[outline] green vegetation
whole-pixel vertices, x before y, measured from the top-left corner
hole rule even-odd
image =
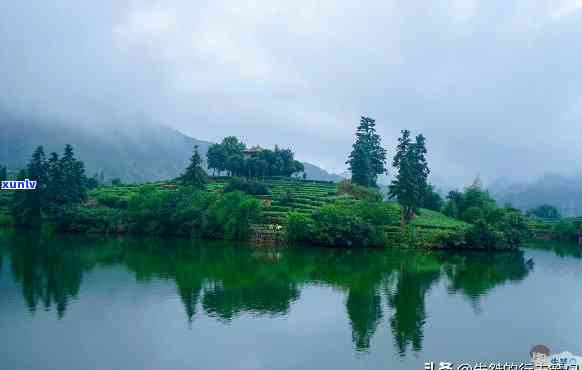
[[[42,145],[36,148],[26,169],[21,170],[17,177],[18,180],[30,179],[37,181],[37,188],[32,191],[16,191],[11,204],[11,213],[16,225],[27,228],[40,228],[43,222],[43,214],[54,220],[54,222],[60,222],[59,218],[63,215],[65,209],[86,199],[86,180],[83,163],[75,158],[73,149],[71,145],[66,145],[63,155],[60,159],[57,153],[52,153],[47,161]]]
[[[185,171],[178,179],[183,185],[192,186],[198,189],[202,189],[207,182],[207,175],[202,166],[202,160],[199,154],[198,150],[198,146],[194,146],[194,151],[189,164]]]
[[[423,203],[428,187],[427,179],[430,172],[427,162],[426,157],[427,150],[425,144],[425,139],[423,135],[418,135],[414,144],[410,139],[410,131],[403,130],[402,135],[398,140],[397,150],[392,163],[393,167],[399,171],[389,187],[389,197],[397,199],[402,208],[402,225],[408,224]]]
[[[379,189],[361,186],[353,183],[347,180],[342,180],[338,185],[338,195],[348,195],[354,197],[355,199],[373,202],[377,202],[382,200],[382,196],[378,190]]]
[[[228,176],[244,176],[250,178],[264,178],[267,176],[287,176],[304,171],[304,166],[301,162],[294,160],[294,153],[289,149],[280,149],[276,146],[273,150],[254,147],[247,150],[245,144],[241,142],[235,137],[231,136],[223,139],[220,144],[214,144],[209,147],[207,154],[207,158],[208,168],[213,171],[213,176],[217,171],[220,173],[226,171]]]
[[[516,247],[522,244],[530,235],[530,231],[527,219],[520,211],[509,206],[498,207],[487,191],[482,190],[478,183],[466,188],[463,192],[451,191],[448,196],[444,211],[446,215],[467,222],[471,225],[466,234],[466,242],[476,247],[492,248],[507,247]]]
[[[538,217],[536,218],[549,219],[560,219],[561,217],[559,210],[555,207],[551,205],[545,204],[539,206],[529,210],[527,213],[528,215]]]
[[[49,217],[46,221],[58,231],[81,233],[128,233],[142,235],[169,235],[192,237],[247,240],[255,225],[279,225],[284,228],[287,240],[292,243],[313,244],[332,246],[360,246],[405,245],[409,240],[401,236],[399,224],[400,208],[396,202],[383,202],[375,189],[364,188],[348,183],[338,184],[281,177],[270,177],[261,182],[230,178],[211,178],[203,191],[177,182],[162,182],[140,185],[101,186],[88,191],[86,201],[62,207],[59,219]],[[412,223],[418,235],[431,235],[438,231],[455,232],[463,227],[465,223],[453,220],[437,212],[422,209]],[[269,194],[261,195],[247,189],[249,183],[269,189]],[[0,201],[0,209],[10,203],[11,193],[3,192]],[[245,184],[244,188],[228,189],[234,183]]]
[[[269,188],[263,183],[258,181],[249,180],[241,178],[232,178],[224,187],[224,192],[226,193],[236,191],[240,191],[250,195],[266,195],[270,194]]]
[[[371,118],[362,116],[356,134],[356,140],[353,146],[347,162],[350,171],[352,175],[352,183],[367,187],[377,187],[377,176],[386,172],[386,151],[381,145],[381,140],[375,129],[375,120]]]
[[[443,200],[439,193],[436,192],[432,184],[428,184],[428,186],[426,187],[422,202],[422,207],[430,210],[437,211],[442,211],[444,204]]]
[[[393,223],[391,217],[390,207],[387,203],[379,202],[370,202],[355,200],[339,200],[324,206],[313,214],[313,218],[301,217],[296,214],[292,214],[286,224],[291,226],[288,232],[288,238],[293,241],[319,244],[325,246],[356,247],[383,246],[387,245],[385,227]]]
[[[551,224],[552,239],[563,241],[568,241],[575,242],[582,245],[582,219],[578,218],[573,218],[571,219],[563,219]]]
[[[381,148],[373,119],[362,117],[349,162],[353,179],[337,183],[300,179],[291,175],[304,169],[289,150],[253,148],[249,149],[235,137],[226,137],[221,144],[212,145],[207,155],[208,165],[215,173],[227,172],[228,176],[208,176],[202,167],[202,159],[196,146],[184,173],[174,180],[140,185],[124,185],[119,181],[112,181],[110,186],[104,186],[99,173],[89,180],[85,175],[84,164],[75,158],[72,147],[67,145],[62,157],[53,152],[47,161],[42,146],[36,149],[27,167],[19,175],[20,179],[28,178],[38,180],[37,191],[3,192],[0,198],[0,224],[36,228],[45,225],[62,232],[91,233],[129,233],[141,235],[175,236],[218,239],[279,241],[285,239],[290,243],[342,247],[371,247],[394,246],[413,248],[468,248],[497,249],[518,247],[529,235],[529,223],[525,216],[512,207],[498,207],[486,191],[476,184],[460,192],[450,192],[446,205],[427,180],[429,172],[425,138],[419,134],[412,143],[409,130],[403,130],[392,164],[399,171],[389,188],[389,196],[399,201],[385,201],[376,184],[377,176],[385,170],[385,150]],[[559,224],[563,236],[578,235],[578,229]]]
[[[461,295],[476,308],[486,294],[496,287],[526,278],[534,266],[520,250],[495,253],[451,252],[414,252],[396,249],[387,251],[353,249],[331,253],[321,248],[255,249],[234,243],[189,241],[184,239],[72,237],[43,234],[0,232],[0,256],[4,254],[16,280],[22,285],[23,300],[31,311],[53,307],[59,317],[67,316],[72,300],[82,299],[88,273],[101,266],[114,274],[106,280],[111,283],[111,278],[119,278],[118,270],[108,268],[112,264],[125,266],[141,284],[161,277],[165,283],[173,283],[183,306],[183,320],[188,323],[203,314],[226,323],[246,313],[261,317],[273,317],[287,314],[305,286],[315,285],[328,287],[340,292],[352,333],[354,346],[361,350],[368,348],[385,317],[386,329],[391,332],[401,353],[422,346],[423,333],[427,324],[427,298],[435,284],[445,286],[448,294]]]

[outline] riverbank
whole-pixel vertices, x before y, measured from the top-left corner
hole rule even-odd
[[[289,220],[294,217],[311,220],[325,208],[339,204],[349,213],[359,208],[357,217],[370,217],[368,223],[380,235],[382,246],[395,246],[413,248],[441,248],[446,247],[442,241],[453,240],[469,226],[465,223],[448,217],[438,212],[421,209],[409,226],[403,229],[400,225],[400,206],[395,202],[371,201],[359,199],[361,195],[342,192],[336,183],[279,177],[267,178],[260,182],[267,188],[266,195],[241,194],[235,205],[224,205],[222,221],[215,213],[202,213],[201,208],[213,208],[211,203],[234,197],[224,190],[231,178],[218,177],[211,179],[201,192],[188,193],[186,188],[175,182],[167,181],[146,184],[101,186],[89,191],[85,201],[60,213],[56,228],[63,232],[89,234],[128,234],[193,236],[212,239],[236,239],[255,242],[280,244],[289,242]],[[11,192],[3,191],[0,195],[0,225],[9,226],[13,223],[9,215]],[[206,227],[211,222],[233,223],[234,232],[200,230],[196,225]],[[360,230],[356,225],[351,229],[343,230],[352,234],[356,229],[363,232],[371,230]],[[374,206],[378,214],[366,215]],[[299,240],[304,244],[307,240]]]

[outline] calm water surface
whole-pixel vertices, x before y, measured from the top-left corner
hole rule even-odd
[[[394,251],[349,251],[294,248],[274,251],[229,243],[26,235],[0,230],[0,370],[94,370],[271,369],[396,369],[423,369],[425,361],[526,362],[531,345],[543,342],[556,352],[566,350],[582,355],[582,248],[550,244],[527,248],[519,252],[488,255],[477,253],[460,254]]]

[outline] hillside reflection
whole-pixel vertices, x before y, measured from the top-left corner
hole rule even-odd
[[[343,250],[292,248],[281,250],[255,249],[231,243],[178,240],[149,240],[28,235],[5,232],[0,235],[0,268],[9,270],[13,280],[19,283],[26,306],[33,313],[40,307],[54,310],[59,318],[64,317],[72,299],[79,298],[84,273],[105,266],[122,266],[132,273],[137,281],[144,283],[159,279],[173,281],[183,306],[185,319],[194,326],[198,315],[205,315],[228,324],[242,315],[277,317],[288,315],[294,302],[301,299],[302,288],[313,285],[330,287],[344,294],[346,315],[351,327],[355,351],[367,351],[380,325],[388,325],[398,352],[403,356],[409,351],[422,351],[424,327],[428,320],[426,301],[427,295],[436,284],[443,281],[449,294],[462,295],[473,304],[498,285],[526,278],[534,266],[520,251],[493,254],[473,253],[435,253],[411,251]]]

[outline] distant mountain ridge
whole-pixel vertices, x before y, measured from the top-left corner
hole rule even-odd
[[[516,207],[525,211],[543,204],[549,204],[557,207],[564,216],[582,216],[582,175],[577,175],[567,176],[556,174],[547,174],[535,181],[530,183],[522,183],[518,184],[501,181],[492,184],[489,188],[492,195],[500,204],[509,203]]]
[[[83,128],[76,127],[58,122],[48,121],[8,114],[0,113],[0,163],[13,170],[24,167],[35,147],[43,145],[47,154],[54,151],[60,153],[66,144],[72,144],[76,150],[77,156],[85,162],[88,176],[102,171],[107,179],[119,178],[127,182],[146,182],[173,178],[180,174],[188,164],[194,145],[198,145],[200,152],[204,159],[211,142],[195,139],[169,127],[147,124],[133,126],[121,124]],[[331,181],[340,181],[343,177],[331,174],[315,165],[304,162],[308,179]]]

